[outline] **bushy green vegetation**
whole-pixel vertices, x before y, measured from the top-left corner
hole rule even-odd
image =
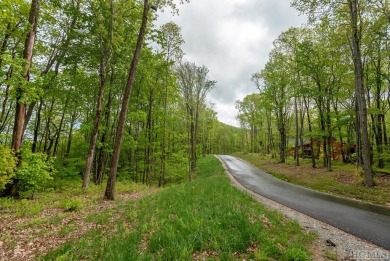
[[[16,165],[16,159],[13,154],[10,148],[8,147],[4,147],[4,146],[0,144],[0,191],[4,188],[6,184],[10,182],[11,178],[15,176],[14,169]]]
[[[12,182],[12,179],[17,180],[17,188],[18,192],[25,192],[29,191],[34,193],[37,190],[41,189],[49,180],[53,179],[53,175],[55,174],[55,170],[53,166],[53,160],[49,158],[47,154],[41,153],[32,153],[30,149],[25,146],[19,153],[19,160],[14,154],[9,147],[4,147],[0,144],[0,192],[5,189],[6,185]],[[16,163],[20,160],[19,164]]]
[[[53,175],[56,173],[53,167],[53,160],[49,158],[47,154],[41,153],[32,153],[29,148],[23,148],[21,152],[21,163],[18,167],[16,171],[16,177],[19,181],[20,191],[26,191],[30,190],[33,191],[37,189],[42,188],[47,181],[53,179]]]
[[[241,260],[246,259],[267,260],[271,259],[282,260],[310,260],[310,255],[307,248],[314,235],[303,232],[297,223],[288,220],[279,213],[267,210],[247,195],[239,191],[230,184],[219,161],[215,157],[209,156],[199,161],[197,175],[194,181],[167,188],[159,192],[136,201],[132,201],[125,209],[126,214],[122,219],[117,221],[117,228],[109,233],[103,229],[98,229],[90,231],[77,241],[69,242],[57,250],[42,258],[46,260],[197,260]]]

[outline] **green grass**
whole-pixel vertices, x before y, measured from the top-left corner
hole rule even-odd
[[[78,240],[67,243],[60,248],[41,258],[45,260],[199,260],[242,260],[246,259],[261,260],[311,260],[307,247],[312,241],[315,235],[304,233],[297,223],[288,220],[280,213],[268,210],[248,196],[234,188],[226,176],[220,162],[213,155],[199,160],[197,175],[194,181],[171,187],[138,200],[131,201],[125,208],[124,215],[117,223],[116,229],[109,231],[101,229],[95,229],[90,231]],[[105,221],[105,215],[99,216]],[[94,218],[90,215],[88,219]]]

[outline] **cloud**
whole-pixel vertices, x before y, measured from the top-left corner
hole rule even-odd
[[[193,61],[198,65],[205,65],[210,69],[209,78],[218,82],[208,97],[211,102],[215,103],[215,109],[218,114],[219,120],[225,123],[238,126],[238,122],[234,119],[237,113],[234,104],[236,100],[241,99],[247,95],[257,91],[254,85],[250,80],[252,74],[262,69],[268,58],[268,54],[272,48],[272,43],[281,32],[292,26],[298,26],[306,21],[305,17],[298,16],[298,12],[290,7],[289,1],[285,0],[193,0],[188,4],[180,5],[180,16],[173,17],[166,13],[160,14],[159,23],[173,21],[181,27],[183,37],[186,42],[183,47],[187,60]]]

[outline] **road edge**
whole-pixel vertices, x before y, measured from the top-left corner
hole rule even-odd
[[[271,176],[275,178],[286,182],[290,184],[291,185],[311,191],[325,195],[325,196],[337,198],[341,200],[344,200],[351,201],[358,205],[361,204],[365,205],[369,205],[373,208],[376,208],[383,209],[387,212],[390,212],[390,206],[383,205],[377,204],[367,201],[362,200],[355,198],[350,197],[336,194],[324,191],[316,190],[299,184],[295,184],[285,180],[281,179],[266,171],[262,169],[260,169],[256,166],[249,162],[241,158],[235,156],[231,156],[241,161]],[[388,261],[389,259],[390,261],[390,255],[389,257]]]
[[[316,232],[319,236],[315,245],[321,249],[312,249],[313,255],[313,260],[332,260],[335,254],[337,255],[336,260],[354,260],[358,261],[369,260],[390,260],[390,252],[382,248],[348,233],[323,222],[306,215],[283,205],[256,193],[246,188],[240,183],[235,178],[230,172],[224,161],[217,155],[214,155],[221,163],[233,186],[254,198],[255,200],[269,208],[280,212],[285,216],[297,222],[308,232]]]

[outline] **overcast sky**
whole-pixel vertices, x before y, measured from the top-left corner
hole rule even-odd
[[[159,14],[158,24],[172,21],[180,26],[185,43],[182,50],[186,53],[185,59],[195,63],[199,66],[204,65],[210,70],[209,79],[217,81],[215,88],[208,96],[208,100],[215,104],[214,110],[218,112],[218,119],[227,124],[238,126],[236,118],[237,112],[235,108],[235,101],[243,99],[247,95],[258,91],[250,79],[252,74],[262,69],[267,61],[268,55],[272,48],[272,42],[284,31],[293,26],[299,26],[305,23],[306,19],[290,6],[290,0],[191,0],[191,2],[180,6],[180,16],[172,16],[169,11]]]

